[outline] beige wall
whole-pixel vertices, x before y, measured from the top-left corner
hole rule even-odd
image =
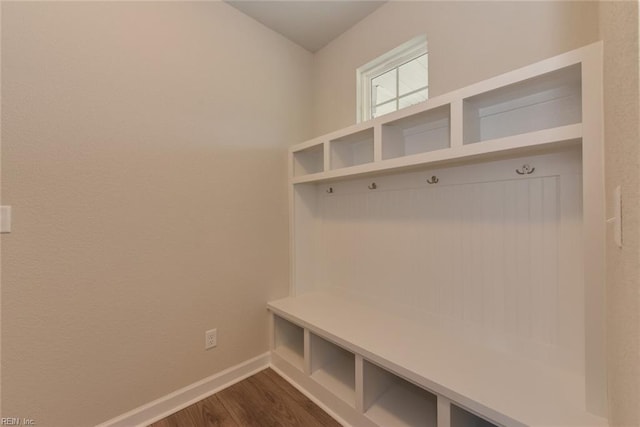
[[[434,96],[596,41],[598,19],[596,2],[503,2],[483,1],[463,2],[429,1],[405,2],[388,2],[317,53],[314,58],[314,134],[319,135],[353,124],[356,120],[356,68],[419,34],[426,34],[429,48],[430,95]]]
[[[625,249],[608,248],[609,382],[611,418],[615,425],[640,425],[640,374],[640,160],[638,120],[638,4],[614,2],[599,5],[594,2],[391,2],[313,56],[222,3],[2,3],[2,203],[14,206],[14,233],[2,236],[2,416],[33,417],[46,426],[91,425],[114,416],[267,350],[265,301],[288,292],[285,146],[327,132],[355,122],[355,68],[420,33],[427,33],[431,58],[430,92],[435,95],[603,38],[605,42],[605,78],[607,189],[623,184]],[[220,345],[213,351],[203,352],[203,331],[217,326]]]
[[[14,206],[13,233],[2,236],[2,374],[3,416],[30,417],[46,427],[86,426],[96,424],[268,350],[266,300],[285,295],[289,287],[285,146],[309,137],[311,55],[225,4],[214,2],[2,2],[2,203]],[[217,326],[219,346],[212,351],[203,351],[204,331]]]
[[[622,192],[623,248],[619,249],[608,238],[607,257],[608,366],[609,397],[612,426],[640,426],[640,321],[640,172],[639,85],[638,2],[605,2],[600,3],[600,35],[604,42],[605,137],[606,177],[606,187],[608,195],[608,209],[611,216],[611,194],[616,185],[620,185]]]

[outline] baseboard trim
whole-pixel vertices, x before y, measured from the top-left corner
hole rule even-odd
[[[270,366],[270,353],[268,352],[246,361],[199,381],[107,421],[96,426],[97,427],[145,427],[195,403],[256,373]]]

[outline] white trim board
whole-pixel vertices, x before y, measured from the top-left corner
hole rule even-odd
[[[220,391],[269,367],[271,358],[269,351],[256,357],[243,362],[204,379],[189,385],[169,394],[102,423],[95,427],[145,427]]]

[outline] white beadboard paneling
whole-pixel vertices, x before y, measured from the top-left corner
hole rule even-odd
[[[583,317],[574,307],[574,299],[583,300],[580,282],[580,197],[564,193],[580,188],[579,173],[580,156],[576,149],[552,154],[378,177],[375,190],[367,189],[372,180],[363,179],[332,183],[333,193],[329,194],[320,185],[318,198],[322,214],[319,229],[322,245],[320,282],[327,288],[337,288],[402,310],[408,316],[435,316],[442,323],[486,345],[506,349],[573,369],[583,368],[580,345],[584,340],[573,335],[584,335]],[[514,172],[526,162],[537,168],[533,174],[521,176]],[[429,185],[425,180],[433,175],[439,176],[439,184]]]
[[[559,229],[560,219],[560,194],[557,178],[545,178],[543,190],[543,207],[544,205],[543,220],[544,228],[542,232],[542,243],[545,250],[543,254],[543,264],[546,268],[541,273],[541,278],[540,282],[543,287],[540,297],[541,301],[546,304],[547,316],[540,319],[540,323],[550,345],[557,345],[557,331],[556,326],[558,322],[558,287],[560,278],[558,271],[558,248],[560,237]]]
[[[533,265],[534,251],[532,245],[533,241],[532,236],[532,214],[530,204],[532,196],[531,193],[531,186],[529,180],[520,180],[516,186],[517,190],[516,195],[516,230],[517,228],[516,240],[514,249],[517,254],[517,268],[516,281],[518,288],[518,317],[519,335],[526,340],[532,340],[533,319],[532,306],[532,291],[531,284],[533,275],[532,270],[536,269],[540,267],[537,263]]]
[[[504,203],[504,226],[503,239],[505,250],[505,255],[503,259],[503,268],[504,296],[505,318],[506,325],[505,329],[506,333],[513,336],[517,334],[518,326],[518,314],[519,312],[517,303],[518,289],[515,285],[519,279],[517,264],[518,257],[514,247],[518,228],[515,220],[516,216],[516,203]],[[518,193],[517,183],[512,181],[505,182],[503,196],[505,200],[515,201]]]

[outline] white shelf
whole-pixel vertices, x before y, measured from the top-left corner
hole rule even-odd
[[[381,426],[408,427],[416,426],[433,427],[437,426],[437,397],[433,394],[412,384],[369,362],[364,361],[364,397],[365,415],[377,424]]]
[[[284,359],[293,366],[300,370],[302,370],[304,366],[304,356],[299,352],[297,348],[285,345],[282,345],[275,348],[275,352],[277,353]]]
[[[373,128],[369,128],[334,139],[329,140],[330,148],[330,169],[339,169],[373,162],[374,158],[374,133]]]
[[[278,316],[274,316],[274,329],[275,338],[274,349],[281,357],[300,370],[304,370],[304,329]]]
[[[450,147],[450,107],[448,104],[440,107],[383,124],[382,129],[382,159],[389,159],[438,150]]]
[[[318,173],[324,171],[324,144],[321,143],[293,152],[293,176],[303,176]]]
[[[573,124],[581,123],[581,70],[579,64],[568,67],[464,99],[464,143],[468,144]]]
[[[497,427],[490,422],[467,411],[455,405],[451,405],[451,427]]]
[[[353,382],[355,377],[353,369],[348,367],[343,361],[334,363],[316,371],[311,376],[314,380],[341,399],[351,406],[355,406],[355,391]]]
[[[538,426],[559,425],[567,427],[606,426],[607,420],[585,412],[584,401],[584,378],[528,361],[509,354],[489,350],[476,345],[460,341],[457,337],[426,323],[416,323],[401,316],[383,312],[378,309],[328,293],[309,293],[268,303],[273,313],[285,315],[303,327],[327,337],[348,351],[358,354],[384,368],[397,373],[417,384],[456,402],[499,424],[518,426]],[[326,381],[332,388],[337,383],[343,384],[347,374],[322,370],[318,381]],[[394,331],[381,339],[380,331]],[[351,399],[351,388],[347,386],[344,390]]]
[[[293,156],[312,164],[310,166],[292,165],[291,183],[318,182],[350,176],[445,162],[470,160],[478,156],[489,156],[508,151],[538,148],[542,149],[551,144],[561,144],[569,140],[579,141],[582,137],[582,69],[579,61],[560,68],[552,61],[538,67],[542,72],[537,74],[525,69],[512,72],[509,78],[500,76],[507,84],[495,84],[496,78],[429,100],[421,105],[414,106],[292,147]],[[319,141],[325,141],[329,144],[328,165],[323,172],[320,166],[324,166],[318,147]],[[510,77],[521,75],[520,79]]]
[[[332,170],[316,174],[291,178],[291,184],[297,184],[327,181],[350,177],[380,173],[424,166],[439,166],[449,163],[461,163],[475,161],[479,159],[505,155],[516,156],[527,155],[545,149],[559,148],[574,144],[579,144],[583,135],[581,124],[574,124],[555,128],[548,129],[492,140],[484,141],[480,144],[472,144],[429,152],[394,158],[337,170]]]
[[[311,334],[311,377],[317,382],[351,406],[355,406],[355,355],[318,336]]]

